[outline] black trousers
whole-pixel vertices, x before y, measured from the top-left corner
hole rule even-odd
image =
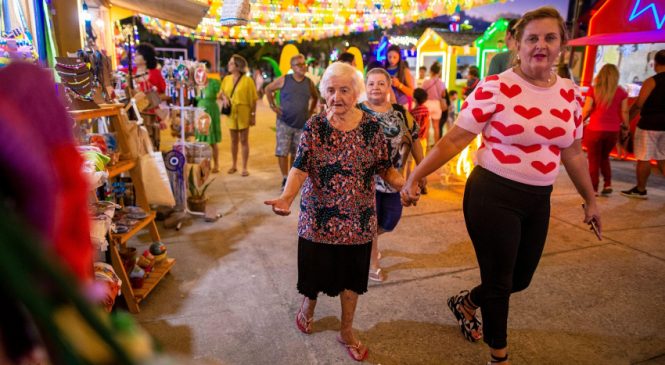
[[[463,208],[467,229],[473,244],[481,273],[481,284],[471,290],[470,297],[471,301],[482,309],[484,340],[490,347],[498,349],[507,346],[507,324],[510,294],[528,288],[542,253],[547,234],[550,212],[550,196],[553,186],[532,186],[509,180],[478,166],[473,171],[467,182],[464,195]]]

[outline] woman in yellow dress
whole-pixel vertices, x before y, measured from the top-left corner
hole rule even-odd
[[[249,127],[255,125],[256,121],[256,103],[258,98],[254,82],[251,77],[246,76],[247,62],[242,56],[235,54],[230,57],[227,67],[229,74],[223,78],[221,88],[221,100],[224,107],[231,105],[231,112],[226,119],[228,123],[231,137],[231,144],[232,166],[228,171],[229,175],[237,171],[237,165],[238,145],[240,144],[242,151],[242,176],[249,176],[247,166],[249,154],[249,143],[248,139]]]

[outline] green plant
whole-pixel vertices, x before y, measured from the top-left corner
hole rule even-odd
[[[194,199],[199,200],[205,199],[205,195],[206,191],[210,185],[216,178],[213,178],[203,183],[199,186],[195,183],[194,178],[194,167],[191,167],[189,172],[188,181],[188,186],[189,194],[190,198]]]

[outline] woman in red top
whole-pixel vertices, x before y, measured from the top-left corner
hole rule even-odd
[[[606,64],[601,69],[595,79],[593,88],[589,90],[583,110],[583,119],[590,115],[590,121],[585,130],[584,137],[584,143],[587,148],[590,175],[594,190],[598,193],[599,181],[599,172],[603,174],[604,184],[600,195],[607,196],[612,193],[611,180],[611,171],[609,159],[610,152],[617,143],[622,123],[627,129],[628,123],[628,117],[627,92],[618,86],[619,76],[618,68],[612,64]]]

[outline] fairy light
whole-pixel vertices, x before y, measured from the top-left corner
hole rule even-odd
[[[209,0],[210,10],[196,29],[188,28],[146,16],[141,16],[147,29],[165,38],[174,35],[186,36],[195,39],[213,39],[222,42],[242,39],[267,42],[320,39],[334,35],[342,35],[373,30],[377,28],[389,28],[398,25],[474,7],[507,0],[325,0],[253,0],[249,25],[235,27],[235,31],[219,24],[222,0]],[[267,30],[272,30],[270,35]]]

